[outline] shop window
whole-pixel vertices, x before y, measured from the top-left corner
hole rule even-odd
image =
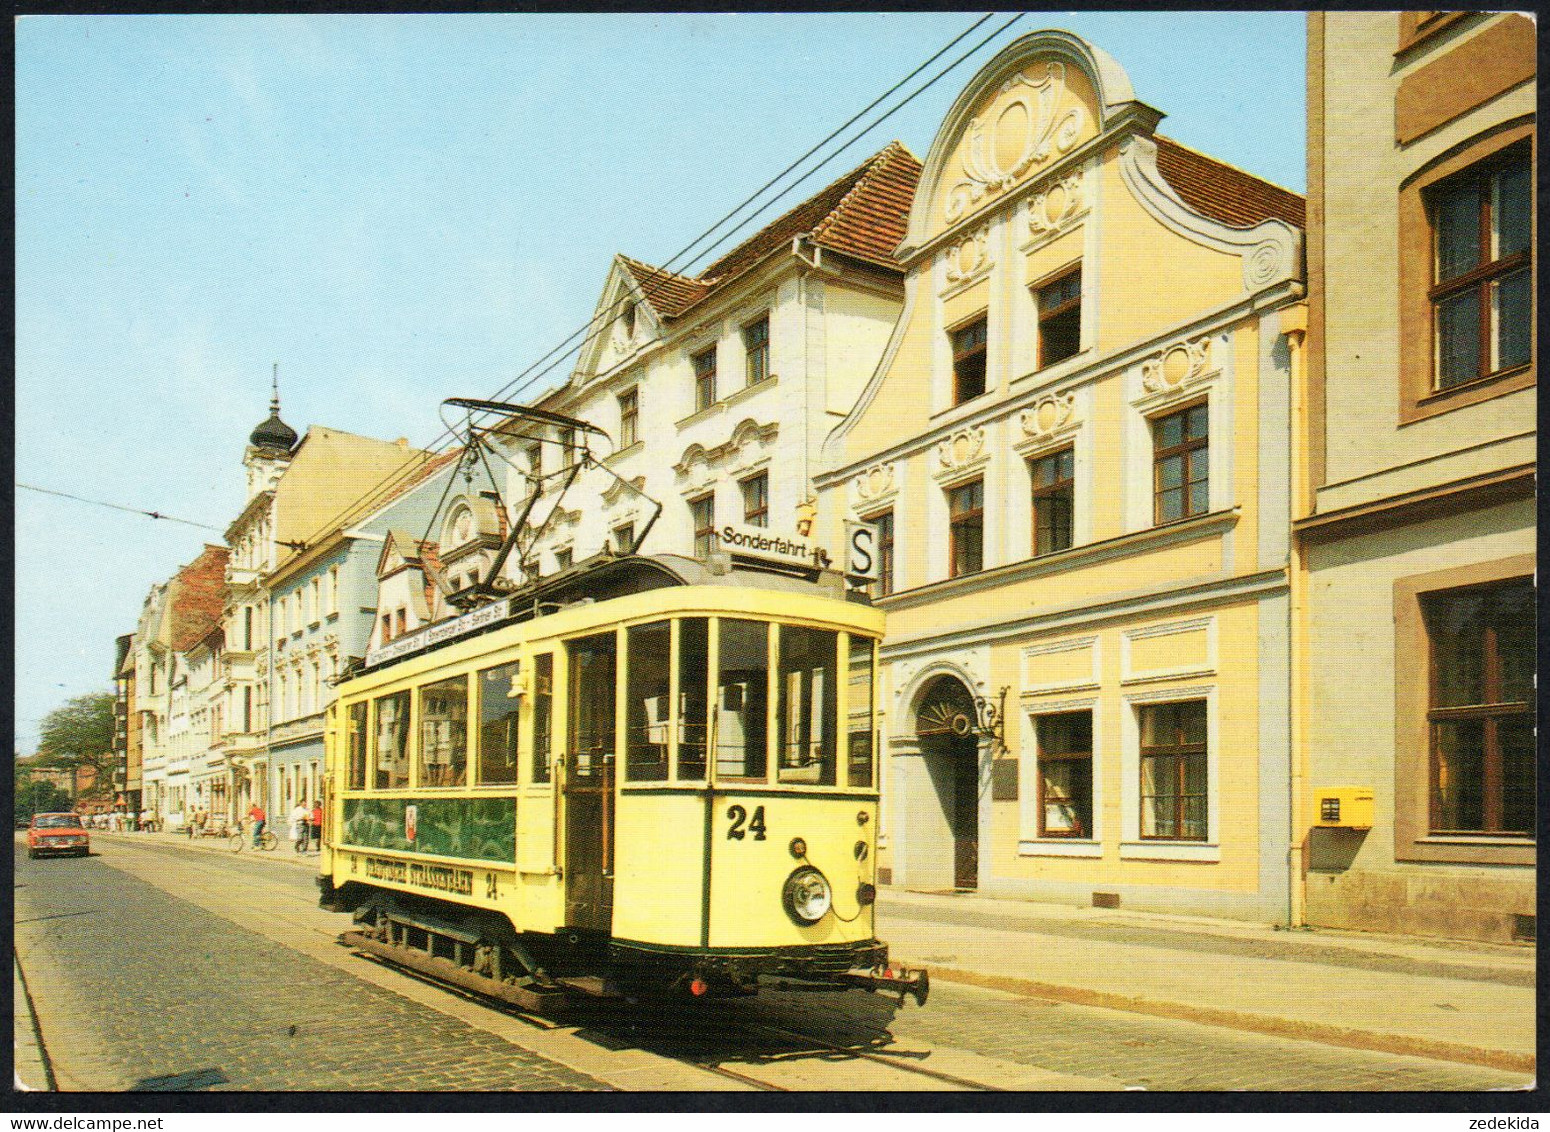
[[[948,490],[950,577],[956,577],[979,572],[983,567],[983,545],[984,503],[983,480],[975,480]]]
[[[1039,288],[1037,294],[1039,333],[1039,367],[1044,368],[1077,354],[1080,348],[1081,297],[1081,271],[1079,267]]]
[[[1038,836],[1048,838],[1091,838],[1093,834],[1092,717],[1090,710],[1039,716],[1036,721],[1038,772]]]
[[[1074,491],[1074,449],[1068,448],[1029,461],[1032,489],[1033,552],[1036,556],[1070,548],[1072,542]]]
[[[1207,704],[1203,700],[1144,706],[1140,709],[1141,835],[1143,839],[1206,840],[1208,819]]]
[[[961,404],[986,392],[988,325],[987,318],[982,315],[973,321],[951,332],[954,385],[954,404]]]
[[[742,333],[745,350],[745,358],[746,386],[754,386],[764,381],[770,376],[769,355],[769,318],[765,316],[743,327]]]
[[[1206,513],[1209,509],[1209,480],[1208,476],[1209,442],[1208,404],[1201,403],[1153,420],[1154,456],[1154,522],[1159,525]]]
[[[1432,834],[1532,834],[1535,816],[1535,745],[1534,741],[1535,633],[1534,589],[1529,579],[1426,595],[1421,603],[1430,652],[1430,826]]]
[[[716,375],[716,348],[713,346],[692,356],[695,385],[695,411],[703,411],[713,406],[717,400]]]
[[[478,679],[480,724],[478,752],[478,782],[482,785],[515,784],[518,776],[519,744],[519,699],[516,694],[520,688],[520,664],[515,662],[480,671]]]

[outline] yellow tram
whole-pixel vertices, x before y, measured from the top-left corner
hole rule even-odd
[[[530,1007],[563,992],[751,994],[760,980],[810,987],[888,989],[926,1000],[926,973],[892,971],[874,929],[877,808],[876,671],[884,617],[829,572],[802,577],[664,554],[599,557],[424,632],[424,648],[372,664],[340,685],[327,724],[327,797],[319,882],[323,906],[357,914],[349,944]]]

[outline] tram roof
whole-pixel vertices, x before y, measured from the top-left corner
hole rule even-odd
[[[585,597],[601,600],[668,586],[722,586],[773,591],[834,600],[858,600],[847,591],[842,578],[831,572],[819,573],[814,581],[811,575],[757,567],[733,559],[721,567],[700,559],[667,553],[622,556],[602,555],[584,561],[516,592],[518,599],[540,601]]]

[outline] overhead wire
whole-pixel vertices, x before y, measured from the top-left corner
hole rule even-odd
[[[212,530],[224,533],[226,528],[200,522],[178,518],[158,511],[141,509],[83,497],[60,491],[41,487],[16,481],[15,487],[102,507],[195,527]]]
[[[667,277],[668,269],[829,142],[833,140],[991,19],[995,13],[987,13],[952,39],[916,68],[777,174],[663,264],[653,267],[642,287],[648,290],[650,282]],[[622,299],[598,313],[502,386],[489,400],[495,400],[524,391],[553,370],[565,358],[594,341],[604,326],[610,325],[627,299]],[[761,209],[784,196],[928,90],[1025,15],[1017,12],[896,104],[861,129],[775,195]],[[424,468],[427,461],[413,457],[366,492],[307,539],[307,543],[342,524],[338,520],[384,502],[402,489],[411,475]],[[432,459],[458,438],[450,426],[424,449]],[[736,234],[736,228],[724,234],[692,258],[707,254]]]

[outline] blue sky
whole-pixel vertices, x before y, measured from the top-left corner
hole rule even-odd
[[[975,13],[913,14],[78,16],[21,18],[16,31],[16,477],[19,482],[225,527],[244,502],[240,458],[247,434],[266,414],[272,363],[279,363],[284,419],[300,432],[312,423],[425,445],[441,432],[435,407],[447,395],[489,396],[589,319],[615,251],[661,264],[775,173],[970,25]],[[948,107],[978,67],[1015,36],[1044,27],[1066,28],[1111,53],[1127,71],[1138,97],[1168,114],[1160,132],[1298,192],[1304,189],[1304,18],[1300,13],[1030,13],[762,215],[766,220],[897,137],[923,158]],[[17,749],[31,751],[38,719],[69,697],[109,686],[115,636],[134,629],[146,591],[221,535],[21,490],[16,492]],[[952,59],[1005,20],[998,16],[945,58]]]

